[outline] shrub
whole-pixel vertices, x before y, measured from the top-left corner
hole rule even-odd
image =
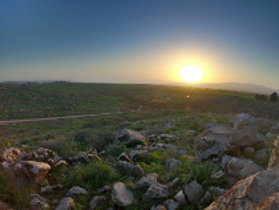
[[[270,96],[270,101],[273,102],[278,101],[278,93],[277,92],[273,92]]]
[[[211,164],[213,163],[207,161],[199,165],[196,162],[193,164],[189,162],[186,163],[186,169],[189,173],[186,178],[186,182],[189,183],[193,181],[195,181],[203,186],[204,189],[210,188],[210,185],[209,185],[212,181],[211,175],[212,173],[217,171],[221,169],[215,164]]]
[[[112,181],[118,178],[118,176],[113,168],[105,163],[104,163],[100,161],[96,161],[96,162],[89,163],[88,165],[84,166],[78,166],[71,171],[69,172],[68,177],[67,183],[71,186],[81,186],[88,190],[93,190],[93,189],[101,187],[101,186],[110,184]]]
[[[112,144],[108,146],[107,151],[106,149],[107,154],[112,156],[117,157],[123,152],[128,152],[128,150],[126,146],[124,145],[112,145]]]

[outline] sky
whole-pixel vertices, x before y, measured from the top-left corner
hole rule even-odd
[[[203,0],[197,1],[191,0],[143,0],[139,1],[123,0],[82,1],[72,0],[14,0],[12,1],[0,1],[0,81],[39,80],[63,80],[87,82],[136,83],[171,83],[182,82],[179,73],[182,67],[188,65],[197,65],[202,69],[204,76],[200,82],[206,83],[235,82],[262,85],[279,90],[279,0],[264,1],[260,0],[236,0],[232,1],[214,0]]]

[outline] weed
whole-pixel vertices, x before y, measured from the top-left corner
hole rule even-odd
[[[106,151],[108,155],[110,155],[114,157],[118,157],[122,152],[127,152],[129,151],[125,145],[116,145],[110,144],[107,149]]]

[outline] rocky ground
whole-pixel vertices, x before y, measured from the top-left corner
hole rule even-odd
[[[119,130],[115,132],[113,145],[106,150],[98,152],[94,147],[86,151],[81,151],[73,157],[62,158],[55,151],[41,147],[37,149],[26,151],[22,148],[9,147],[1,153],[0,164],[1,171],[9,181],[19,180],[33,184],[35,189],[29,197],[29,209],[55,209],[59,210],[78,209],[148,209],[152,210],[201,209],[262,209],[279,209],[279,139],[274,142],[273,150],[267,148],[266,141],[274,134],[268,133],[264,136],[257,131],[266,129],[266,125],[271,126],[268,120],[255,118],[248,114],[239,113],[226,124],[206,124],[203,131],[195,137],[194,146],[194,156],[189,155],[189,150],[177,148],[178,136],[166,134],[148,134],[128,129]],[[0,209],[12,209],[11,204],[12,199],[7,196],[6,200],[0,200]],[[195,136],[196,130],[189,130],[186,135]],[[273,125],[272,129],[277,132],[278,127]],[[156,156],[164,155],[163,161]]]

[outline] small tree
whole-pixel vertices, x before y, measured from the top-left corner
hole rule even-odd
[[[270,98],[269,98],[271,102],[276,101],[278,101],[278,93],[277,92],[273,92],[270,96]]]

